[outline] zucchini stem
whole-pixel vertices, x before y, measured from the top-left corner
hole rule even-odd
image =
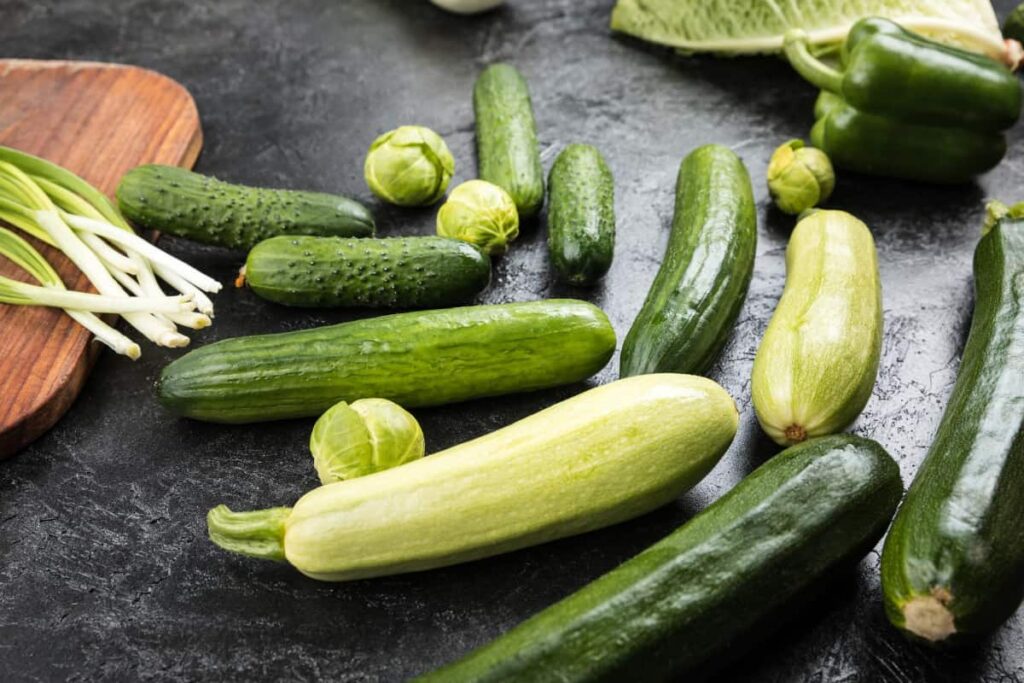
[[[931,642],[938,642],[946,639],[957,632],[954,616],[947,606],[952,599],[952,595],[946,589],[939,587],[934,587],[930,594],[914,596],[903,606],[904,628],[915,635]]]
[[[284,538],[286,521],[292,508],[280,507],[256,511],[234,512],[225,505],[219,505],[208,512],[207,519],[210,540],[225,550],[257,558],[278,561],[285,561]]]

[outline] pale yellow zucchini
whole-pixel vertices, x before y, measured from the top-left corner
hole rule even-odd
[[[337,581],[421,570],[489,556],[612,524],[647,512],[674,499],[705,476],[729,446],[737,429],[738,417],[733,399],[714,381],[689,375],[657,374],[624,379],[588,391],[492,433],[428,457],[392,469],[320,487],[302,497],[293,507],[235,514],[223,506],[211,510],[208,520],[212,540],[229,550],[271,559],[285,559],[310,578]]]

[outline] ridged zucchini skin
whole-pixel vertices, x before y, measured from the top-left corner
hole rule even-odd
[[[259,243],[249,253],[245,268],[245,282],[260,297],[280,304],[308,307],[425,308],[441,308],[469,302],[489,284],[491,273],[490,258],[476,247],[464,241],[437,237],[365,238],[344,238],[297,236],[279,236]]]
[[[664,258],[646,299],[623,344],[620,374],[626,376],[657,372],[702,373],[709,368],[728,339],[744,301],[752,275],[756,249],[756,212],[750,179],[743,162],[729,149],[719,145],[706,145],[691,152],[681,163],[677,179],[674,219]]]
[[[614,183],[612,174],[600,152],[593,145],[573,144],[565,148],[556,159],[549,174],[548,245],[550,259],[561,278],[574,285],[592,285],[607,273],[612,263],[615,234]]]
[[[243,423],[319,415],[337,402],[369,398],[387,398],[407,408],[446,404],[477,398],[548,388],[581,381],[599,371],[612,355],[616,343],[614,330],[603,312],[589,303],[573,300],[542,301],[402,313],[300,331],[226,339],[192,351],[165,367],[158,383],[158,396],[165,407],[182,416],[214,422]]]
[[[480,179],[490,182],[506,190],[514,201],[521,219],[531,218],[539,212],[544,200],[544,180],[530,95],[526,81],[513,66],[506,64],[494,64],[483,70],[475,83],[473,97],[476,122],[476,139]]]
[[[318,488],[299,499],[288,518],[283,541],[286,559],[306,575],[321,580],[338,581],[422,570],[485,557],[610,525],[640,515],[668,502],[703,479],[727,449],[739,424],[734,400],[713,381],[695,376],[660,375],[619,381],[590,390],[494,432],[398,468]]]
[[[811,437],[838,433],[854,421],[869,400],[877,377],[883,333],[883,315],[881,285],[874,241],[868,226],[847,212],[819,210],[800,221],[793,232],[786,250],[786,285],[755,356],[751,385],[752,400],[758,420],[767,434],[780,445],[789,445]]]
[[[889,534],[882,554],[882,584],[887,614],[894,625],[931,642],[969,640],[994,630],[1016,610],[1024,597],[1024,220],[1004,218],[978,244],[974,255],[975,309],[957,380],[930,451],[919,470]]]
[[[247,187],[228,183],[178,167],[150,164],[137,167],[124,175],[117,189],[118,206],[124,215],[139,226],[204,243],[236,249],[249,249],[262,240],[281,234],[353,237],[368,237],[374,235],[375,225],[371,213],[356,201],[343,196],[320,193]]]
[[[772,631],[784,617],[789,602],[807,595],[830,571],[859,560],[881,537],[903,492],[897,465],[879,444],[866,439],[844,435],[822,438],[794,446],[768,461],[715,503],[662,541],[458,662],[418,679],[424,682],[589,682],[698,680],[729,662],[743,646]]]

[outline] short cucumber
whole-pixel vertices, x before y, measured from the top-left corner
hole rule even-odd
[[[623,380],[594,388],[482,437],[386,471],[320,487],[302,497],[293,508],[234,513],[223,507],[213,509],[208,517],[211,539],[227,549],[264,558],[284,559],[311,578],[338,581],[422,570],[477,559],[612,524],[642,514],[671,500],[703,478],[731,444],[739,420],[733,399],[719,386],[706,378],[666,374]]]
[[[883,332],[882,294],[874,239],[866,224],[846,212],[820,210],[801,220],[793,231],[786,252],[787,277],[784,290],[755,356],[751,385],[753,405],[762,428],[776,442],[785,446],[812,437],[840,432],[857,418],[872,394],[878,370]]]
[[[664,258],[645,301],[623,344],[620,371],[623,376],[655,372],[703,372],[712,364],[728,338],[744,301],[753,271],[756,248],[756,214],[751,183],[743,162],[730,149],[717,145],[707,145],[694,150],[681,163],[677,179],[674,218]]]
[[[200,242],[237,249],[248,249],[265,239],[281,234],[356,237],[373,236],[375,227],[372,215],[360,203],[346,197],[320,193],[247,187],[224,182],[177,167],[150,164],[138,167],[125,174],[117,189],[118,205],[123,214],[137,225]]]
[[[599,151],[590,145],[574,144],[564,148],[553,164],[549,177],[548,246],[551,261],[562,278],[573,285],[592,285],[607,272],[612,262],[615,233],[614,190],[612,174]]]
[[[1024,219],[1021,215],[1003,217],[978,243],[974,257],[975,309],[957,380],[931,449],[918,472],[888,536],[882,556],[882,585],[888,617],[899,628],[928,641],[955,641],[975,638],[993,631],[1015,611],[1024,597]]]
[[[387,398],[406,408],[452,403],[476,398],[542,389],[582,381],[605,366],[615,348],[615,333],[604,312],[589,303],[572,300],[543,301],[402,313],[300,331],[228,339],[194,350],[165,367],[158,384],[159,399],[167,408],[183,416],[215,422],[240,423],[319,415],[337,402],[369,398]]]
[[[878,443],[846,435],[822,438],[793,447],[768,461],[733,489],[667,538],[467,657],[418,680],[434,682],[558,682],[695,680],[734,659],[739,649],[778,627],[794,598],[802,598],[833,570],[857,561],[874,546],[883,533],[903,492],[897,465]]]
[[[479,177],[506,190],[515,203],[521,219],[533,217],[538,213],[544,199],[544,180],[530,95],[526,81],[513,66],[506,64],[495,64],[488,67],[479,75],[474,88],[474,106],[475,110]]]
[[[467,302],[486,287],[490,279],[490,259],[477,248],[463,241],[436,237],[410,237],[378,239],[295,236],[279,236],[260,242],[249,252],[244,275],[247,285],[260,297],[278,303],[295,306],[325,306],[391,308],[441,308]]]

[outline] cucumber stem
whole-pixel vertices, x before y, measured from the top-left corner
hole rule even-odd
[[[929,595],[921,595],[911,598],[902,608],[904,619],[904,628],[912,634],[932,642],[943,641],[956,632],[954,616],[947,606],[952,599],[952,595],[946,589],[939,587],[934,587]]]
[[[225,550],[257,558],[278,561],[285,561],[284,541],[285,523],[292,508],[282,507],[243,512],[233,512],[225,505],[220,505],[209,510],[207,517],[210,540]]]
[[[841,95],[843,73],[827,65],[810,53],[808,37],[806,33],[798,29],[787,32],[784,39],[784,51],[786,57],[794,69],[805,79],[820,89]]]
[[[805,441],[808,435],[804,427],[796,424],[792,424],[786,428],[784,434],[787,440],[792,443],[799,443]]]

